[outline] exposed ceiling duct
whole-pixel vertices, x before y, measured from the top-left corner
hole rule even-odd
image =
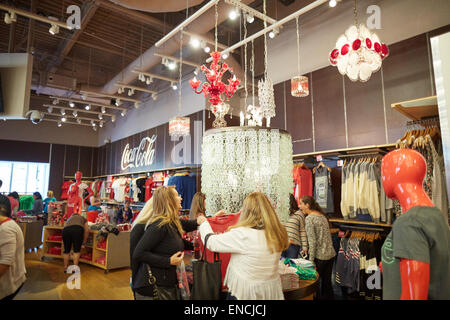
[[[150,1],[134,0],[109,0],[116,4],[130,9],[143,11],[156,13],[159,12],[175,12],[180,11],[186,8],[186,1],[178,0],[154,0]],[[190,0],[187,2],[189,7],[195,6],[201,4],[204,0]]]
[[[141,57],[139,57],[126,67],[103,87],[102,92],[111,94],[117,91],[116,81],[128,84],[137,79],[137,74],[132,70],[137,69],[148,71],[155,66],[161,63],[161,57],[155,55],[155,53],[177,56],[173,54],[179,50],[179,36],[175,35],[161,46],[158,48],[154,46],[143,53]],[[197,34],[209,36],[210,35],[205,34],[215,27],[215,10],[212,8],[204,13],[185,28],[185,31],[191,32]],[[228,19],[228,11],[234,7],[224,2],[219,2],[218,7],[218,25],[227,19]],[[225,61],[234,69],[234,73],[240,78],[243,79],[243,70],[239,62],[238,62],[231,56]],[[253,2],[253,0],[243,0],[242,3],[249,4]],[[184,37],[187,41],[188,41],[188,37]],[[184,4],[184,9],[186,8]]]

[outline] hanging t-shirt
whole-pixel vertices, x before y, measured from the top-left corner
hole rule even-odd
[[[145,202],[145,194],[146,188],[145,190],[145,185],[147,178],[138,178],[136,181],[137,189],[138,187],[138,192],[137,196],[138,198],[138,202]]]
[[[312,171],[305,167],[295,167],[293,170],[293,177],[295,185],[294,188],[294,195],[298,203],[302,196],[313,196],[313,186]]]
[[[112,188],[114,191],[114,200],[118,202],[122,202],[125,201],[126,189],[127,183],[126,185],[127,179],[125,178],[119,178],[113,182]]]
[[[238,220],[239,220],[240,214],[232,214],[226,215],[206,218],[215,234],[220,234],[226,232],[229,227],[237,224]],[[231,255],[231,253],[219,253],[219,260],[221,260],[221,264],[222,282],[223,283]],[[212,262],[214,258],[214,253],[207,249],[206,250],[206,257],[209,262]],[[200,251],[203,252],[203,244],[200,238]],[[223,290],[227,287],[223,286]]]
[[[450,230],[440,210],[435,207],[429,207],[417,206],[412,208],[397,218],[393,225],[392,230],[387,237],[383,245],[382,250],[383,286],[383,300],[400,300],[402,287],[401,284],[400,263],[400,259],[409,259],[424,262],[430,265],[430,277],[428,293],[428,299],[433,300],[450,300]]]
[[[153,182],[153,178],[148,178],[145,182],[144,187],[145,185],[145,201],[149,201],[152,196],[152,190]]]
[[[168,182],[169,186],[175,186],[177,191],[182,198],[182,209],[190,209],[193,197],[196,192],[196,179],[195,175],[187,174],[176,174],[170,178]]]
[[[315,172],[315,178],[314,197],[317,202],[322,208],[326,213],[333,213],[334,211],[333,194],[331,182],[331,175],[327,167],[316,167]]]

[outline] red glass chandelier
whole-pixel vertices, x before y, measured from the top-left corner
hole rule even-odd
[[[213,60],[209,68],[202,64],[201,70],[205,75],[208,82],[201,83],[201,81],[196,79],[196,77],[188,82],[198,95],[203,92],[205,97],[209,97],[208,101],[214,106],[229,100],[235,93],[240,82],[234,73],[232,68],[225,63],[220,63],[221,53],[216,51],[210,54]],[[222,83],[222,76],[228,71],[232,74],[232,78],[228,79],[228,84]]]

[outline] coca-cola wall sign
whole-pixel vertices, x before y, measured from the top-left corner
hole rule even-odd
[[[154,161],[155,155],[155,144],[157,137],[156,133],[151,137],[144,137],[140,143],[138,147],[130,148],[130,143],[126,144],[121,157],[121,171],[126,170],[130,168],[135,168],[148,167],[152,165]]]

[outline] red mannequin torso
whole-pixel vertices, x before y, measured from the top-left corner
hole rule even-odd
[[[404,213],[416,206],[428,206],[432,207],[435,206],[425,192],[422,185],[426,170],[426,163],[424,158],[419,152],[409,149],[401,149],[390,152],[383,158],[381,166],[383,184],[386,194],[389,198],[398,200]],[[400,259],[400,269],[402,289],[401,300],[427,300],[430,276],[430,264],[421,261],[406,259]]]

